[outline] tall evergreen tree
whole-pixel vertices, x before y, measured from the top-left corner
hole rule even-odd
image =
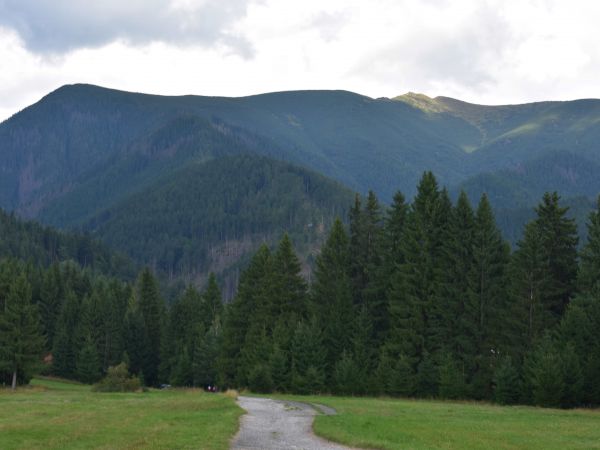
[[[192,369],[193,381],[195,386],[213,386],[217,384],[217,361],[221,337],[221,331],[219,323],[214,323],[205,334],[202,327],[198,329],[198,333],[202,333],[195,340],[195,346],[193,354],[193,362]]]
[[[13,281],[6,298],[3,313],[0,317],[0,368],[9,370],[12,375],[11,385],[14,391],[17,384],[17,377],[21,372],[26,378],[32,375],[31,370],[39,364],[44,345],[39,314],[37,307],[31,303],[31,288],[23,273]]]
[[[161,345],[162,323],[161,312],[163,311],[164,305],[160,295],[156,279],[147,267],[141,274],[138,281],[137,292],[139,309],[144,320],[145,329],[147,337],[148,348],[143,367],[145,382],[149,385],[156,385],[158,381]]]
[[[588,221],[588,239],[580,254],[581,262],[578,280],[579,289],[584,292],[591,292],[592,290],[600,288],[600,196],[598,196],[596,210],[591,212]]]
[[[493,379],[494,387],[494,401],[500,404],[514,404],[519,401],[520,393],[520,382],[519,373],[516,367],[514,366],[510,357],[505,357],[496,368]]]
[[[516,318],[519,328],[515,331],[520,332],[516,345],[521,352],[532,345],[535,339],[539,337],[550,322],[549,314],[544,307],[544,299],[548,291],[550,273],[545,255],[541,233],[534,221],[526,226],[523,240],[520,241],[511,261],[511,288],[515,303],[511,315]]]
[[[546,407],[560,407],[563,400],[563,395],[566,388],[560,351],[547,333],[538,343],[534,349],[529,353],[525,362],[525,375],[526,381],[525,386],[528,390],[524,392],[524,399],[531,399],[534,404]]]
[[[332,369],[343,352],[350,350],[351,329],[350,325],[353,319],[353,309],[352,288],[350,276],[350,265],[349,242],[341,221],[337,219],[334,224],[326,242],[316,260],[315,280],[312,286],[312,299],[314,306],[314,312],[323,330],[323,339],[327,354],[326,360],[328,368]]]
[[[61,308],[61,312],[58,321],[53,346],[53,371],[56,375],[67,378],[72,378],[75,376],[76,364],[76,358],[78,350],[77,333],[78,325],[80,314],[80,303],[75,294],[72,290],[68,290],[65,295],[65,299]]]
[[[436,324],[447,352],[446,359],[453,364],[448,363],[448,368],[454,364],[460,365],[462,370],[472,371],[472,366],[477,350],[476,328],[477,322],[467,314],[469,293],[469,279],[474,261],[474,244],[475,216],[465,193],[461,192],[456,206],[452,212],[442,244],[442,255],[444,267],[438,298],[433,307],[439,322]]]
[[[309,323],[303,322],[299,322],[294,334],[292,342],[291,354],[292,360],[292,369],[291,373],[292,381],[292,389],[294,393],[303,394],[312,394],[321,392],[325,386],[325,354],[322,342],[321,332],[315,320]]]
[[[147,356],[149,350],[147,333],[146,333],[143,315],[139,309],[136,298],[132,296],[129,301],[127,310],[125,315],[123,331],[124,331],[124,339],[125,345],[124,360],[127,364],[131,373],[137,375],[143,374],[144,366]]]
[[[221,292],[217,282],[216,276],[211,272],[209,275],[207,286],[203,294],[204,311],[205,323],[207,330],[215,320],[221,317],[223,309],[223,302]]]
[[[477,398],[489,398],[491,394],[491,384],[493,369],[491,349],[497,354],[506,351],[506,343],[510,338],[506,317],[508,313],[506,299],[508,278],[507,274],[510,251],[507,243],[503,239],[496,225],[493,213],[485,193],[481,198],[476,212],[473,233],[473,258],[467,280],[467,294],[464,319],[470,326],[472,331],[471,338],[476,349],[476,355],[473,360],[474,372],[471,376],[473,395]]]
[[[271,305],[271,312],[270,317],[274,319],[271,323],[274,323],[278,317],[283,316],[295,320],[306,317],[308,312],[307,295],[307,285],[301,274],[301,267],[300,262],[293,248],[292,243],[288,235],[284,234],[279,244],[273,260],[273,269],[269,297]]]
[[[49,269],[45,271],[41,287],[40,294],[39,308],[43,326],[44,333],[46,336],[46,342],[49,349],[51,349],[54,340],[55,328],[57,324],[62,302],[64,297],[64,289],[60,272],[59,265],[55,263]]]
[[[495,315],[500,313],[504,305],[500,304],[505,294],[506,274],[510,250],[508,244],[504,241],[498,228],[489,202],[485,193],[481,198],[475,216],[475,225],[473,235],[473,261],[468,282],[470,295],[470,312],[477,318],[479,339],[484,340],[486,335],[491,339],[498,339],[499,325],[493,321]]]
[[[439,264],[441,254],[442,232],[440,228],[440,193],[436,179],[431,172],[426,172],[421,179],[416,196],[408,214],[401,248],[404,260],[394,275],[388,298],[390,314],[390,334],[387,347],[396,355],[402,354],[410,360],[415,367],[423,357],[424,351],[437,350],[438,342],[427,342],[431,334],[429,319],[438,294],[441,275]]]
[[[76,376],[81,382],[90,384],[99,380],[101,375],[101,367],[95,343],[89,333],[88,333],[78,354],[76,360]]]
[[[222,344],[220,348],[218,361],[219,383],[223,386],[245,386],[244,372],[239,370],[241,354],[249,327],[254,316],[258,314],[265,320],[269,319],[268,310],[259,304],[264,302],[265,285],[272,277],[272,256],[268,248],[262,245],[253,257],[247,269],[242,273],[237,294],[233,301],[227,307],[224,313]]]
[[[406,203],[402,192],[397,192],[394,196],[392,205],[388,210],[385,218],[382,233],[381,258],[382,258],[380,266],[376,274],[376,281],[380,298],[384,299],[384,304],[377,307],[383,307],[385,313],[386,321],[382,324],[383,328],[376,336],[379,344],[383,343],[389,330],[389,306],[387,299],[391,288],[394,275],[400,266],[404,263],[404,259],[402,246],[409,207]]]
[[[574,293],[577,274],[577,252],[578,238],[575,220],[567,217],[568,208],[559,206],[560,198],[557,193],[544,193],[542,202],[536,209],[537,216],[536,223],[541,235],[544,256],[548,263],[549,277],[550,281],[549,290],[544,300],[545,306],[551,316],[552,321],[549,325],[558,323]]]
[[[381,207],[377,198],[373,191],[369,191],[363,213],[364,221],[364,226],[361,252],[364,266],[363,269],[363,282],[360,307],[365,306],[369,311],[372,317],[374,335],[380,336],[383,339],[387,331],[388,325],[387,305],[385,301],[385,292],[379,281],[377,276],[382,264],[383,228],[383,220]]]

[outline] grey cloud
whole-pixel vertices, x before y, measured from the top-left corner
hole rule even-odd
[[[202,0],[176,3],[168,0],[109,0],[93,1],[71,0],[0,0],[0,26],[16,30],[30,51],[41,54],[58,54],[82,47],[98,47],[116,40],[123,40],[131,44],[136,45],[159,41],[179,45],[200,45],[207,46],[222,45],[244,57],[250,57],[253,52],[251,44],[242,36],[231,33],[228,29],[236,21],[244,17],[250,0]]]

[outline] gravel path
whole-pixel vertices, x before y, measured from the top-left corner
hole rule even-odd
[[[350,448],[327,441],[314,435],[312,431],[312,423],[317,411],[307,404],[289,401],[278,401],[262,398],[238,397],[238,404],[248,412],[242,417],[240,429],[232,442],[231,449],[238,450],[300,449],[305,450],[349,450]],[[322,413],[331,414],[336,412],[323,406]]]

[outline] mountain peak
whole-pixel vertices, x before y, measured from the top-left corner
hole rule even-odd
[[[407,93],[393,98],[394,101],[400,101],[405,103],[413,107],[421,110],[428,113],[438,113],[447,111],[448,109],[443,103],[436,101],[438,100],[421,93],[409,92]]]

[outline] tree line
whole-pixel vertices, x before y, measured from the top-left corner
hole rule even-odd
[[[578,256],[577,229],[556,193],[545,194],[514,253],[502,238],[485,194],[474,211],[463,192],[453,206],[446,189],[440,189],[432,173],[425,173],[411,205],[400,192],[385,212],[372,192],[363,206],[358,196],[350,213],[348,231],[340,221],[336,222],[318,258],[312,285],[307,288],[286,237],[274,254],[264,247],[257,253],[241,279],[238,295],[225,311],[219,369],[222,384],[267,392],[271,390],[305,393],[332,392],[337,394],[484,399],[507,403],[528,403],[551,406],[597,405],[600,401],[600,335],[595,331],[600,322],[600,209],[590,214],[589,239]]]
[[[58,375],[93,383],[111,366],[123,362],[148,386],[164,382],[182,386],[220,385],[266,392],[321,393],[476,399],[565,407],[600,404],[600,262],[600,202],[588,221],[588,242],[578,251],[577,229],[556,193],[545,193],[514,252],[502,237],[485,194],[474,210],[463,192],[454,205],[445,189],[441,189],[432,173],[424,173],[411,204],[398,192],[389,208],[384,209],[371,191],[364,201],[357,196],[349,215],[348,226],[336,220],[321,251],[309,284],[304,277],[290,239],[286,234],[274,250],[262,245],[243,272],[236,297],[224,307],[214,275],[202,293],[190,287],[169,306],[161,298],[157,280],[148,269],[142,272],[134,285],[94,276],[70,263],[39,270],[11,260],[0,266],[0,293],[3,369],[8,380],[18,367],[18,377],[27,378],[28,366],[19,351],[7,352],[16,339],[9,331],[15,313],[29,318],[18,323],[30,323],[30,355],[52,354],[52,364],[44,368]]]

